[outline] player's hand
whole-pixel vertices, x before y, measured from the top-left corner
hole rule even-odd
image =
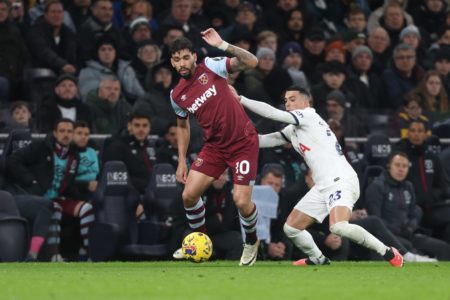
[[[187,179],[188,169],[186,163],[179,163],[176,172],[176,178],[178,182],[185,184]]]
[[[279,243],[269,243],[268,246],[268,253],[271,257],[278,258],[283,258],[285,254],[285,245],[281,242],[277,242]]]
[[[223,40],[214,28],[210,28],[206,30],[201,32],[202,37],[205,42],[214,47],[218,47],[223,41]]]
[[[328,247],[333,250],[336,250],[340,248],[342,244],[342,240],[340,236],[333,234],[329,234],[326,238],[324,242],[324,244]]]

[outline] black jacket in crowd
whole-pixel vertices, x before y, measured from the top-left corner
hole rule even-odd
[[[109,161],[122,161],[126,166],[130,176],[132,184],[140,194],[144,194],[149,183],[152,167],[156,160],[156,152],[154,146],[147,140],[143,143],[138,142],[133,136],[128,135],[126,136],[115,137],[104,144],[104,151],[102,157],[102,162],[105,163]]]
[[[8,158],[6,164],[7,180],[12,192],[21,194],[26,193],[38,196],[43,196],[47,191],[51,187],[54,175],[54,158],[56,143],[52,135],[44,140],[33,142],[28,146],[17,151]],[[75,183],[76,172],[78,168],[79,160],[79,155],[78,150],[71,145],[67,154],[69,160],[64,181],[61,185],[66,187],[61,189],[60,196],[79,199],[78,189]]]
[[[395,180],[386,172],[374,179],[365,191],[366,208],[369,214],[380,217],[394,234],[409,238],[417,228],[420,221],[420,214],[416,206],[416,200],[413,184],[407,180],[400,182]]]
[[[22,73],[22,71],[27,59],[27,50],[24,41],[21,37],[20,32],[15,26],[8,22],[2,22],[0,25],[0,76],[8,78],[10,81],[14,81],[19,80]]]
[[[417,204],[424,209],[424,213],[428,213],[431,209],[432,205],[443,200],[443,198],[445,191],[445,176],[443,172],[441,162],[438,156],[428,151],[425,146],[417,146],[413,145],[406,139],[400,141],[395,148],[406,153],[408,155],[411,165],[408,175],[408,180],[411,181],[415,189]]]
[[[47,68],[51,69],[58,74],[64,65],[69,64],[76,66],[77,62],[77,37],[66,25],[62,24],[60,31],[60,40],[59,44],[56,44],[53,34],[53,29],[49,23],[48,23],[42,18],[36,22],[36,24],[31,28],[27,37],[28,45],[31,50],[32,62],[34,68]]]

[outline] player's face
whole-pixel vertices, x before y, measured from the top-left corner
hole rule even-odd
[[[299,109],[303,109],[307,107],[309,107],[309,98],[305,95],[297,91],[288,91],[285,93],[285,97],[284,99],[285,103],[286,111],[291,111]]]
[[[74,131],[73,140],[76,145],[81,148],[85,148],[87,146],[89,139],[90,129],[86,127],[77,127]]]
[[[409,163],[408,159],[403,156],[397,155],[395,155],[392,159],[388,169],[389,169],[389,173],[390,175],[394,180],[401,181],[405,180],[407,176],[409,168]]]
[[[134,136],[137,141],[142,142],[146,139],[150,133],[150,129],[151,129],[149,120],[146,118],[135,118],[130,122],[128,124],[128,130],[130,134],[130,135]]]
[[[171,62],[172,65],[179,74],[183,78],[187,79],[191,77],[195,70],[195,65],[197,58],[197,54],[193,53],[186,49],[177,52],[173,54],[172,53]]]

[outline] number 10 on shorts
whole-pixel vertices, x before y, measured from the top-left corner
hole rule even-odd
[[[247,175],[250,171],[250,164],[248,160],[245,160],[236,162],[235,170],[236,174]]]

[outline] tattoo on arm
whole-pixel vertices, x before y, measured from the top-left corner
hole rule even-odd
[[[255,67],[257,63],[257,59],[256,56],[246,50],[243,49],[230,44],[226,51],[228,53],[232,55],[237,59],[231,59],[231,68],[232,72],[241,71]]]

